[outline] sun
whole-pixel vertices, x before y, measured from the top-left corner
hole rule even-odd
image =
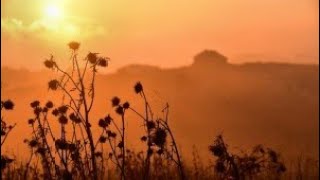
[[[44,12],[46,17],[54,20],[60,19],[62,16],[62,12],[60,8],[56,5],[53,5],[51,4],[46,7]]]
[[[79,36],[80,28],[70,20],[67,11],[63,11],[65,10],[63,4],[58,1],[59,2],[49,3],[41,7],[43,7],[42,18],[40,19],[41,25],[43,25],[47,31],[46,30],[48,36],[55,36],[55,39],[59,38],[60,39],[67,38],[67,39]]]

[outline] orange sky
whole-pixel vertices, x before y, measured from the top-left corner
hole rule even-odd
[[[111,70],[127,64],[137,63],[150,64],[165,67],[172,67],[190,64],[194,55],[204,49],[215,49],[229,57],[231,61],[236,63],[246,61],[284,61],[298,63],[318,63],[318,50],[319,46],[318,35],[319,30],[318,17],[319,12],[317,0],[223,0],[156,0],[152,1],[148,0],[131,1],[127,0],[79,0],[75,1],[67,0],[3,0],[1,4],[1,65],[38,69],[42,64],[43,59],[51,53],[59,57],[67,57],[68,52],[66,43],[73,39],[82,42],[82,52],[86,53],[90,50],[99,52],[112,58]]]

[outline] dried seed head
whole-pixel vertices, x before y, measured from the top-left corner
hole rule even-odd
[[[42,108],[38,107],[34,108],[34,114],[38,116],[39,116],[42,111]]]
[[[120,103],[120,98],[116,97],[114,97],[114,99],[113,97],[111,101],[112,103],[113,108],[114,107],[119,105]]]
[[[28,141],[30,142],[28,143],[31,148],[36,147],[38,145],[38,141],[34,139],[30,140],[32,141]]]
[[[46,107],[45,106],[42,110],[42,112],[47,113],[48,112],[48,108]]]
[[[122,148],[124,147],[124,143],[121,141],[120,141],[117,146],[117,147],[121,149]]]
[[[166,139],[167,135],[165,130],[161,128],[157,128],[157,129],[153,137],[153,141],[157,146],[161,147],[166,143]]]
[[[49,109],[53,108],[53,103],[50,101],[49,100],[46,104],[46,107]]]
[[[52,112],[52,113],[54,116],[58,116],[59,114],[59,110],[58,109],[54,109]]]
[[[14,104],[11,100],[7,100],[3,102],[2,101],[2,106],[7,110],[12,110],[14,108]]]
[[[109,124],[110,124],[112,120],[111,116],[109,114],[103,119]]]
[[[31,107],[34,108],[38,107],[40,104],[40,102],[36,100],[37,101],[34,101],[31,103],[30,104]]]
[[[68,118],[66,116],[62,115],[59,117],[59,123],[62,124],[67,124],[68,122]]]
[[[129,109],[130,105],[129,102],[125,102],[123,105],[124,110],[125,109]]]
[[[72,113],[69,115],[69,119],[75,123],[77,123],[75,124],[81,123],[81,119],[73,113]]]
[[[147,141],[147,137],[145,136],[143,136],[139,139],[142,139],[140,140],[144,142]]]
[[[108,62],[106,58],[99,58],[97,65],[103,67],[107,67],[108,66]]]
[[[108,138],[104,136],[100,136],[99,141],[101,143],[105,143],[107,139]]]
[[[96,64],[96,63],[98,59],[97,54],[99,53],[91,53],[91,52],[87,55],[88,61],[92,64]]]
[[[101,128],[105,128],[108,127],[109,124],[103,119],[100,119],[98,124]]]
[[[45,60],[44,63],[45,67],[50,68],[48,69],[53,69],[55,65],[55,62],[54,61],[50,59],[51,60]]]
[[[73,41],[69,43],[68,44],[69,48],[75,51],[79,49],[80,45],[80,43]]]
[[[55,146],[58,148],[56,149],[66,150],[68,148],[68,144],[65,140],[61,139],[59,139],[55,141]]]
[[[59,86],[59,81],[54,79],[54,80],[49,81],[48,85],[49,87],[49,89],[53,90],[57,90]]]
[[[62,105],[64,106],[60,106],[58,109],[59,113],[63,114],[67,113],[68,107],[69,106]]]
[[[116,113],[120,115],[123,115],[124,114],[124,110],[123,107],[119,106],[116,108]]]
[[[154,121],[150,120],[151,121],[148,120],[146,124],[148,130],[150,130],[154,129],[156,125]]]
[[[224,149],[221,145],[217,144],[219,145],[214,145],[209,147],[209,149],[213,154],[214,156],[221,157],[224,153]]]
[[[135,92],[138,94],[142,92],[143,91],[143,87],[141,83],[139,82],[138,81],[134,87]]]
[[[29,125],[33,125],[35,121],[34,119],[29,119],[28,122]]]

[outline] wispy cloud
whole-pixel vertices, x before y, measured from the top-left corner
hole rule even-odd
[[[42,19],[36,20],[31,23],[27,24],[21,20],[13,18],[1,18],[1,31],[2,35],[6,38],[23,38],[27,37],[38,38],[46,38],[49,36],[56,38],[66,38],[64,39],[73,38],[79,38],[84,39],[95,36],[100,36],[105,34],[105,28],[97,23],[91,22],[87,20],[83,21],[75,19],[71,20],[66,19],[59,21],[54,21],[46,19]]]

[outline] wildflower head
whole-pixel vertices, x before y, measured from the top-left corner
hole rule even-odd
[[[101,58],[101,56],[98,60],[98,61],[97,65],[103,67],[107,67],[108,65],[108,63],[107,58]]]
[[[147,129],[150,130],[154,129],[156,126],[155,122],[151,120],[148,120],[146,123]]]
[[[58,116],[59,114],[59,110],[58,109],[54,109],[52,112],[52,113],[54,116]]]
[[[65,140],[61,139],[57,139],[55,142],[55,145],[57,149],[66,150],[68,148],[68,144]]]
[[[47,60],[45,60],[44,63],[45,67],[50,68],[48,69],[53,69],[55,66],[55,62],[51,59]]]
[[[73,50],[74,51],[78,50],[80,46],[80,43],[73,41],[69,43],[68,44],[69,48]]]
[[[117,147],[121,149],[122,148],[124,147],[124,143],[121,141],[120,141],[117,146]]]
[[[108,138],[104,136],[100,136],[99,141],[101,143],[105,143],[107,139]]]
[[[104,128],[108,127],[109,123],[104,120],[105,119],[100,119],[98,125],[102,128]]]
[[[130,107],[130,106],[129,102],[125,102],[123,105],[124,110],[125,109],[129,109]]]
[[[81,119],[73,113],[72,112],[69,116],[69,119],[73,122],[77,124],[81,123]]]
[[[53,103],[50,101],[49,100],[46,104],[46,107],[49,109],[53,108]]]
[[[141,83],[139,82],[138,81],[134,87],[135,92],[138,94],[142,92],[143,91],[143,87]]]
[[[119,98],[115,96],[116,97],[112,98],[111,103],[112,101],[112,106],[114,107],[119,105],[120,103],[120,98]]]
[[[1,106],[5,108],[7,110],[12,110],[14,108],[14,104],[11,100],[7,100],[3,102],[1,102]]]
[[[89,54],[87,56],[88,61],[92,64],[96,64],[98,59],[98,58],[97,54],[99,53],[93,53],[89,52]]]
[[[109,114],[103,119],[109,124],[110,124],[112,120],[111,116]]]
[[[63,105],[58,108],[59,113],[64,114],[67,112],[68,108],[68,106]]]
[[[143,136],[139,139],[144,142],[147,141],[147,137],[145,136]]]
[[[39,116],[42,111],[42,108],[40,107],[35,107],[34,110],[34,114],[37,116]]]
[[[166,142],[166,140],[167,134],[165,130],[161,128],[157,128],[154,135],[153,141],[157,146],[162,147]]]
[[[53,90],[57,90],[59,86],[59,81],[55,79],[50,81],[49,80],[49,84],[48,82],[49,89]]]
[[[32,139],[32,140],[28,142],[28,145],[32,148],[36,147],[38,145],[38,141],[36,139]]]
[[[116,113],[120,115],[123,115],[124,114],[124,110],[123,107],[119,106],[116,108]]]
[[[35,121],[34,119],[29,119],[28,122],[29,125],[33,125]]]
[[[222,145],[219,144],[215,144],[211,146],[210,145],[209,149],[213,154],[214,156],[221,157],[224,153],[224,147],[223,149]]]
[[[59,117],[59,123],[64,125],[65,124],[69,123],[68,122],[68,118],[66,116],[62,115]]]
[[[39,107],[40,103],[40,102],[36,100],[37,101],[34,101],[31,103],[30,104],[31,107],[34,108]]]

